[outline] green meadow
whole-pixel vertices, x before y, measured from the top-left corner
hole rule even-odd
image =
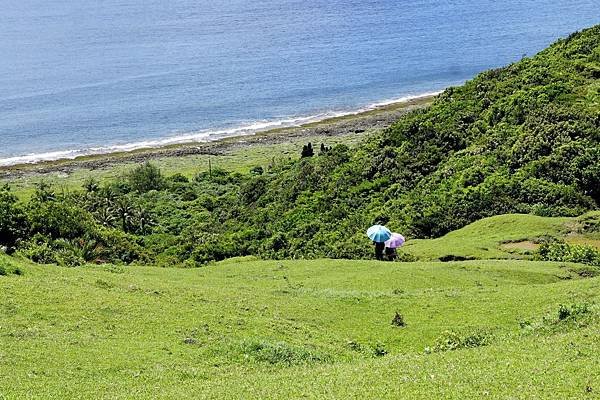
[[[483,259],[510,240],[532,239],[543,234],[567,235],[577,225],[577,219],[508,215],[482,220],[439,239],[414,241],[405,247],[427,259],[436,246],[450,255],[456,235],[472,248],[460,247],[461,254],[484,257],[472,260],[449,262],[391,262],[336,260],[261,261],[251,257],[232,259],[193,269],[106,265],[71,268],[35,264],[7,256],[0,256],[0,311],[0,399],[48,398],[108,399],[291,398],[538,398],[594,398],[600,391],[600,329],[600,277],[600,268],[572,263],[532,261],[527,254],[511,256],[525,259]],[[476,253],[484,243],[489,252]]]
[[[435,239],[417,239],[409,241],[403,248],[403,253],[410,254],[422,260],[499,259],[515,259],[530,258],[544,241],[558,239],[574,245],[585,245],[600,248],[600,232],[590,232],[585,229],[586,222],[593,221],[596,225],[600,219],[600,212],[590,212],[579,217],[546,217],[523,214],[514,214],[500,215],[482,219],[462,228]]]

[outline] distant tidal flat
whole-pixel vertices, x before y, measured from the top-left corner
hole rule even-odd
[[[0,168],[13,165],[27,164],[64,159],[73,159],[84,156],[126,152],[142,149],[160,148],[180,144],[204,143],[219,140],[224,138],[251,135],[280,128],[299,127],[304,125],[340,117],[358,115],[382,108],[397,104],[399,105],[416,100],[430,98],[441,92],[432,92],[413,96],[408,96],[397,99],[383,101],[349,111],[330,111],[309,116],[288,118],[280,120],[268,121],[260,121],[243,126],[214,131],[207,131],[169,136],[159,139],[104,146],[56,151],[44,153],[34,153],[0,159]]]

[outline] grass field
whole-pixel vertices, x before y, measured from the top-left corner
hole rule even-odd
[[[598,303],[600,278],[583,278],[576,273],[578,265],[517,260],[485,260],[454,262],[383,263],[374,261],[266,261],[235,259],[198,269],[165,269],[149,267],[93,266],[73,269],[35,265],[0,255],[5,276],[0,274],[0,399],[50,398],[113,399],[196,398],[481,398],[592,398],[600,392],[600,359],[600,325]],[[558,319],[560,304],[573,310],[572,315]],[[406,326],[391,323],[397,312],[402,315]]]

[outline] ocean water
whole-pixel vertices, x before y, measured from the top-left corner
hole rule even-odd
[[[353,111],[380,102],[437,91],[460,83],[489,68],[501,66],[535,53],[559,38],[600,22],[599,0],[480,0],[413,1],[397,0],[227,0],[219,1],[197,0],[3,0],[0,16],[0,165],[193,140],[210,140],[223,135],[251,133],[257,129],[294,124]]]

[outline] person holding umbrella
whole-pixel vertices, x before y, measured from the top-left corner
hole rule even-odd
[[[405,238],[400,234],[396,233],[392,233],[390,238],[385,243],[385,254],[388,261],[394,261],[397,255],[396,253],[396,249],[404,244]]]
[[[367,231],[367,235],[373,242],[375,246],[375,255],[376,259],[382,261],[384,257],[385,242],[391,238],[392,234],[390,230],[384,226],[380,225],[375,225],[370,227]]]

